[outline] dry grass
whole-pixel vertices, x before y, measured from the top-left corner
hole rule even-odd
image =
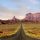
[[[23,28],[25,32],[25,34],[31,36],[29,37],[40,38],[40,24],[39,24],[34,23],[36,24],[32,23],[34,24],[31,23],[25,24],[27,23],[23,24]]]
[[[4,36],[8,36],[14,34],[18,31],[19,27],[20,24],[3,24],[5,25],[1,24],[0,27],[0,37]]]

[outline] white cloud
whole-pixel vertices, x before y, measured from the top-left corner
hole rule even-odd
[[[16,12],[13,10],[7,8],[1,5],[0,6],[0,18],[3,19],[8,19],[12,18],[15,14]]]
[[[0,16],[0,18],[2,18],[2,19],[9,19],[9,18],[12,18],[15,15],[15,16],[20,19],[21,18],[22,19],[24,17],[27,12],[35,12],[30,10],[30,7],[26,6],[25,4],[22,4],[20,5],[20,9],[16,12],[17,11],[12,10],[2,6],[2,5],[0,5],[0,15],[2,13],[4,15]],[[30,0],[30,2],[32,2],[33,4],[37,4],[38,2],[36,0]],[[39,11],[38,9],[37,11]],[[22,17],[22,18],[21,17]]]
[[[19,10],[17,12],[13,10],[7,8],[1,5],[0,6],[0,19],[10,19],[14,16],[15,16],[20,19],[21,19],[24,17],[25,13],[23,13],[27,10],[26,9],[25,7],[27,6],[23,7],[25,6],[21,6]],[[22,17],[22,18],[21,18],[21,17]]]
[[[20,2],[22,0],[9,0],[12,2]]]
[[[38,4],[38,1],[36,0],[30,0],[30,2],[34,4]]]

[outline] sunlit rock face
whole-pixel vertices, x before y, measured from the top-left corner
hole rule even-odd
[[[30,13],[26,14],[26,15],[24,19],[25,20],[37,22],[40,22],[40,13],[36,13],[32,14],[33,13]]]
[[[33,17],[32,13],[28,13],[28,15],[27,13],[25,19],[31,21]]]
[[[36,13],[32,15],[34,16],[33,20],[39,22],[40,22],[40,13]]]

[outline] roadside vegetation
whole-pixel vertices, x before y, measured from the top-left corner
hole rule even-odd
[[[0,37],[7,36],[14,34],[18,31],[20,24],[16,23],[17,24],[1,24],[0,27]]]
[[[38,38],[39,40],[40,36],[40,23],[23,23],[23,27],[25,34],[29,36],[34,38]]]

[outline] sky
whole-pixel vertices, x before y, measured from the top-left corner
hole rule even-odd
[[[20,19],[24,18],[25,14],[27,14],[29,12],[40,12],[40,0],[0,0],[0,19],[10,19],[14,16],[16,16],[16,18]]]

